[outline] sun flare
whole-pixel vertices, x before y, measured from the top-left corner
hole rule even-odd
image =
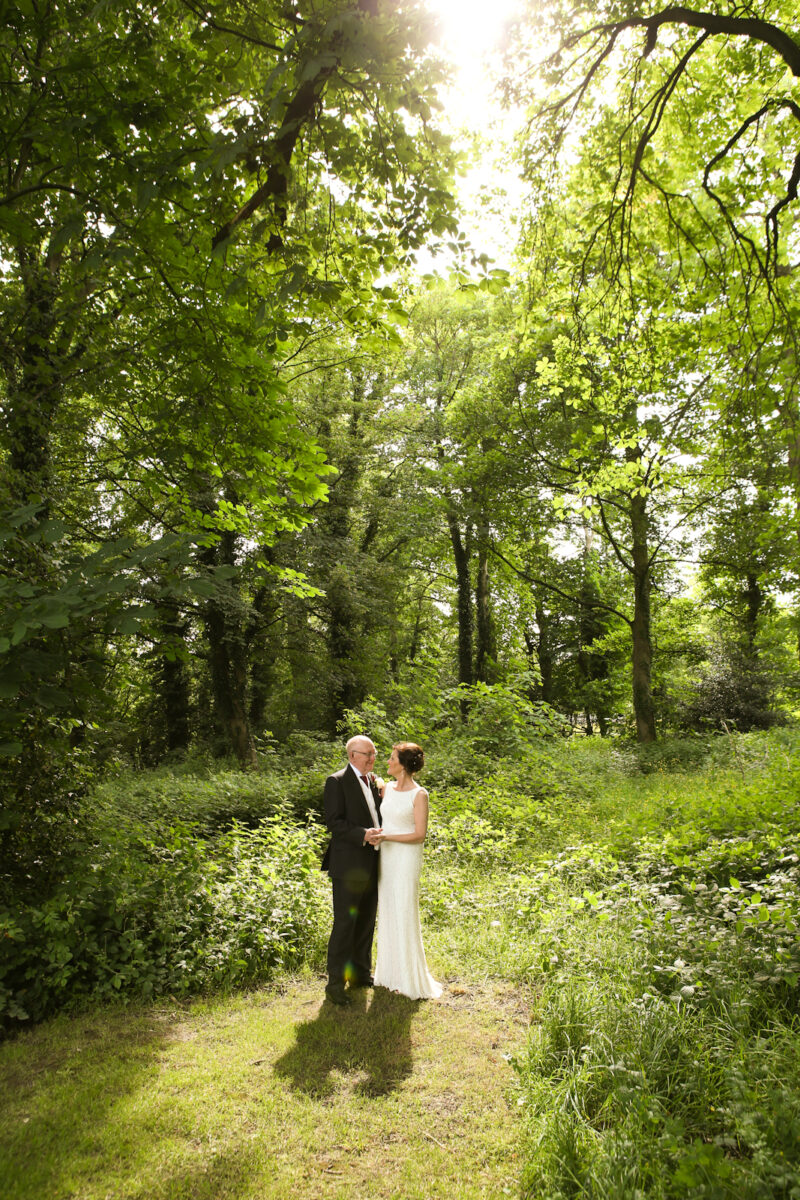
[[[446,125],[469,146],[474,136],[482,140],[480,160],[474,161],[458,178],[458,192],[464,208],[462,223],[477,251],[488,251],[498,265],[505,265],[516,235],[508,222],[518,203],[521,187],[517,172],[508,162],[507,154],[520,114],[502,107],[490,67],[493,51],[497,50],[508,23],[520,7],[520,0],[426,0],[427,8],[439,21],[438,47],[453,67],[452,81],[443,94]],[[491,203],[487,196],[501,188],[506,201]]]
[[[503,31],[505,24],[519,6],[519,0],[495,0],[488,4],[484,0],[427,0],[427,6],[440,22],[442,47],[454,63],[460,74],[473,70],[496,44]]]

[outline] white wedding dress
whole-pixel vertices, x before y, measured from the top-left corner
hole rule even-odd
[[[422,844],[385,841],[380,845],[378,899],[377,957],[374,975],[375,984],[415,999],[437,998],[443,989],[432,977],[427,966],[422,939],[419,912],[419,889],[423,848]],[[415,829],[413,803],[419,786],[407,791],[398,791],[392,782],[386,786],[381,808],[381,820],[384,833],[412,834]]]

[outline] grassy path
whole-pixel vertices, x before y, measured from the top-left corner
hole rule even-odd
[[[504,1056],[521,1045],[528,1021],[523,1000],[508,985],[490,982],[477,986],[449,980],[441,1002],[415,1003],[379,990],[359,992],[356,1005],[343,1011],[323,1002],[321,981],[307,977],[285,981],[280,987],[183,1006],[166,1004],[57,1019],[0,1048],[0,1194],[7,1200],[208,1200],[322,1197],[486,1198],[517,1194],[518,1179],[512,1072]]]

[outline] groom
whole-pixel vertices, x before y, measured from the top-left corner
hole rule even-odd
[[[372,986],[371,955],[377,906],[378,858],[376,839],[380,832],[380,792],[371,775],[376,756],[375,747],[369,738],[360,735],[350,739],[346,746],[349,765],[327,778],[324,790],[324,821],[332,836],[322,861],[322,868],[331,875],[333,894],[333,925],[328,945],[326,997],[334,1003],[344,1005],[352,1002],[345,985]]]

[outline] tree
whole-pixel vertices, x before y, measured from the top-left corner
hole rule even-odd
[[[796,209],[800,167],[796,82],[800,69],[800,51],[793,5],[776,0],[760,5],[715,4],[711,11],[668,5],[585,5],[568,0],[551,6],[530,5],[508,72],[508,91],[531,106],[532,119],[522,156],[529,176],[541,195],[581,197],[573,262],[576,289],[597,290],[598,271],[605,277],[607,295],[624,290],[632,307],[645,303],[652,259],[672,274],[675,297],[692,322],[702,322],[701,351],[717,384],[715,401],[733,423],[748,416],[779,431],[794,498],[793,573],[800,563],[800,429]],[[593,168],[581,183],[566,165],[578,142]],[[543,42],[558,46],[537,68],[527,71],[525,62]],[[542,82],[550,89],[541,101]]]
[[[96,4],[46,1],[14,7],[0,35],[4,85],[0,99],[0,243],[6,301],[0,323],[2,502],[6,572],[2,587],[5,706],[0,742],[13,760],[11,791],[25,789],[33,809],[50,786],[44,776],[31,792],[29,785],[57,742],[70,757],[75,728],[90,729],[120,638],[163,639],[156,610],[166,604],[179,624],[204,612],[212,659],[227,644],[229,668],[216,676],[237,680],[230,739],[243,761],[252,761],[241,661],[233,662],[231,628],[220,628],[214,604],[241,576],[240,548],[250,541],[267,548],[325,493],[321,452],[305,440],[285,393],[284,366],[334,327],[371,332],[393,314],[394,297],[371,285],[378,270],[390,270],[420,244],[454,229],[447,143],[431,122],[438,68],[429,56],[421,7],[362,0],[291,5],[189,2]],[[152,584],[157,576],[169,581],[164,596]],[[253,608],[240,609],[246,630]]]
[[[533,37],[541,44],[558,43],[538,69],[550,88],[560,93],[537,107],[544,133],[530,147],[531,166],[548,144],[559,153],[579,118],[603,83],[625,99],[615,104],[617,139],[605,218],[596,230],[608,236],[607,246],[618,273],[630,251],[637,187],[660,194],[674,232],[686,241],[686,249],[697,249],[693,234],[680,215],[696,203],[691,194],[673,191],[674,175],[667,165],[673,156],[663,153],[670,133],[667,115],[679,109],[689,124],[693,153],[702,161],[701,192],[718,214],[735,252],[738,267],[765,284],[769,297],[783,304],[775,286],[785,264],[787,241],[780,224],[797,198],[800,169],[797,141],[800,106],[792,96],[787,72],[800,78],[800,43],[791,31],[796,14],[790,5],[774,2],[763,6],[764,15],[743,14],[741,5],[720,5],[713,11],[700,11],[680,5],[655,6],[652,11],[605,2],[588,7],[572,0],[550,5],[531,4],[528,17]],[[741,156],[755,139],[761,152],[759,173],[761,238],[753,237],[753,213],[732,181],[741,173]],[[524,95],[529,84],[507,80],[508,89]]]
[[[497,650],[490,577],[491,522],[495,461],[495,435],[488,378],[491,347],[496,334],[485,292],[457,284],[432,281],[420,291],[412,316],[409,337],[409,361],[401,397],[407,412],[414,415],[414,431],[409,450],[416,456],[428,496],[434,497],[446,530],[454,573],[458,647],[458,681],[462,684],[491,681],[496,667]]]
[[[515,456],[526,461],[528,504],[543,497],[567,518],[565,532],[574,518],[605,542],[628,580],[629,602],[625,606],[601,596],[584,580],[577,592],[549,579],[546,571],[534,578],[512,550],[505,558],[520,574],[589,613],[606,612],[624,621],[630,631],[633,706],[639,740],[646,742],[656,738],[656,716],[652,688],[652,592],[675,556],[680,557],[680,526],[698,500],[690,482],[697,474],[690,466],[697,453],[703,381],[695,378],[693,337],[655,319],[651,311],[629,312],[621,303],[616,310],[579,309],[576,324],[564,314],[553,321],[553,300],[558,295],[551,279],[544,302],[534,303],[525,318],[530,329],[516,358],[510,383],[518,412],[512,435]]]

